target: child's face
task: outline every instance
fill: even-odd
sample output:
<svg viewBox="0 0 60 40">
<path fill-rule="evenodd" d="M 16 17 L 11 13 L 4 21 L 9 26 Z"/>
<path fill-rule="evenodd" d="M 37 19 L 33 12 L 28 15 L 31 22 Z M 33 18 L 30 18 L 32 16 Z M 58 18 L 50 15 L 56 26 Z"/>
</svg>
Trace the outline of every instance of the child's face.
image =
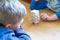
<svg viewBox="0 0 60 40">
<path fill-rule="evenodd" d="M 24 19 L 22 19 L 14 25 L 11 26 L 13 26 L 12 29 L 15 30 L 19 28 L 20 28 L 21 24 L 23 23 Z"/>
<path fill-rule="evenodd" d="M 21 24 L 23 23 L 24 19 L 21 19 L 20 21 L 15 24 L 6 24 L 8 25 L 7 28 L 9 28 L 15 30 L 19 28 L 20 28 Z"/>
</svg>

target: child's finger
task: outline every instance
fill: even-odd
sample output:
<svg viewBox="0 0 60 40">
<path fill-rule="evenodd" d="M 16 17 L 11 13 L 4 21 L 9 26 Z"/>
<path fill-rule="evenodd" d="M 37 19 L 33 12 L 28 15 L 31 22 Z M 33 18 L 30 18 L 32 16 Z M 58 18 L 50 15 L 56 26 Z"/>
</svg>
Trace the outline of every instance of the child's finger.
<svg viewBox="0 0 60 40">
<path fill-rule="evenodd" d="M 41 19 L 44 20 L 45 18 L 44 14 L 42 17 L 41 15 Z"/>
<path fill-rule="evenodd" d="M 44 15 L 42 16 L 41 17 L 42 20 L 47 20 L 48 16 L 47 18 L 47 15 Z"/>
<path fill-rule="evenodd" d="M 41 19 L 45 14 L 43 12 L 42 14 L 40 14 Z"/>
</svg>

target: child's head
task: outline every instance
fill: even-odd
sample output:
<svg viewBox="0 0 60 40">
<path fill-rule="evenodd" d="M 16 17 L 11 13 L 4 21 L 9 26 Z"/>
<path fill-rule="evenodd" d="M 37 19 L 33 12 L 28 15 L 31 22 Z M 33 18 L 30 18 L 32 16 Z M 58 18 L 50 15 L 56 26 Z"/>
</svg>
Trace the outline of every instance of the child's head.
<svg viewBox="0 0 60 40">
<path fill-rule="evenodd" d="M 26 9 L 25 9 L 24 5 L 23 5 L 17 0 L 2 0 L 4 1 L 1 0 L 0 3 L 0 23 L 5 24 L 15 24 L 19 22 L 19 24 L 23 23 L 21 22 L 24 17 L 26 13 Z"/>
</svg>

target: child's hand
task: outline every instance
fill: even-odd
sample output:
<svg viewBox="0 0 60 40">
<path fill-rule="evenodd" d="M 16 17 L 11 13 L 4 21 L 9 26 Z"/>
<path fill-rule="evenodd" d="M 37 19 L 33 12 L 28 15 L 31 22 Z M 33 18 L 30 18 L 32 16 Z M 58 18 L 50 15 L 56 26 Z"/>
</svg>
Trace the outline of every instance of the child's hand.
<svg viewBox="0 0 60 40">
<path fill-rule="evenodd" d="M 43 13 L 40 15 L 42 20 L 48 20 L 49 16 L 45 13 Z"/>
<path fill-rule="evenodd" d="M 41 19 L 45 21 L 54 21 L 58 19 L 56 15 L 57 14 L 55 14 L 51 16 L 47 15 L 49 14 L 42 13 L 41 15 Z"/>
</svg>

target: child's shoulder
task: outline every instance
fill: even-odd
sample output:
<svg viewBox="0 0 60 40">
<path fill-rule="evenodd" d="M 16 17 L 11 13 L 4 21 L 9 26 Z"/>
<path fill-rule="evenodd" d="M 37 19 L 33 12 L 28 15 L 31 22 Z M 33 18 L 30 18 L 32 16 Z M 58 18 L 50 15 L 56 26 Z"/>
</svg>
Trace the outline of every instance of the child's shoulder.
<svg viewBox="0 0 60 40">
<path fill-rule="evenodd" d="M 3 26 L 0 26 L 0 35 L 5 35 L 6 34 L 13 33 L 13 30 L 7 28 Z"/>
</svg>

